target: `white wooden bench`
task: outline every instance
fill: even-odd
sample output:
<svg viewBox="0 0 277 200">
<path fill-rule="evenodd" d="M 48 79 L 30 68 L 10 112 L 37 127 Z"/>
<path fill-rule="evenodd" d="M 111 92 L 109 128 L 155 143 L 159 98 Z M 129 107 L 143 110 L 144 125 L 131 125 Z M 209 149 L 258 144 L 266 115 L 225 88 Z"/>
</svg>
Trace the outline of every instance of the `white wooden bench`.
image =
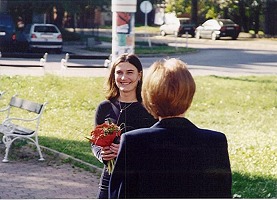
<svg viewBox="0 0 277 200">
<path fill-rule="evenodd" d="M 35 144 L 38 151 L 40 158 L 38 160 L 43 161 L 44 159 L 42 155 L 38 140 L 38 135 L 40 120 L 43 112 L 47 103 L 48 102 L 42 103 L 44 104 L 37 103 L 17 97 L 15 94 L 11 99 L 8 106 L 0 110 L 0 112 L 6 112 L 6 116 L 4 120 L 0 125 L 0 131 L 3 135 L 2 141 L 6 146 L 4 160 L 3 158 L 2 162 L 8 162 L 8 156 L 10 148 L 13 142 L 18 139 L 27 139 Z"/>
</svg>

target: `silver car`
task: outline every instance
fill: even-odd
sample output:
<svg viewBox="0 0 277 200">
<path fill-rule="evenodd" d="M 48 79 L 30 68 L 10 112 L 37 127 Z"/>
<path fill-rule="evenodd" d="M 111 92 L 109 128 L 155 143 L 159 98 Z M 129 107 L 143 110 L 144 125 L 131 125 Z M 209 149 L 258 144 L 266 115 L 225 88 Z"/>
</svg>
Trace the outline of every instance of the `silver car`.
<svg viewBox="0 0 277 200">
<path fill-rule="evenodd" d="M 198 26 L 195 31 L 195 36 L 197 39 L 204 38 L 211 38 L 212 40 L 216 40 L 221 38 L 222 37 L 230 37 L 234 40 L 237 39 L 240 32 L 240 26 L 229 19 L 210 19 L 206 21 L 202 24 L 203 25 Z"/>
<path fill-rule="evenodd" d="M 63 43 L 62 35 L 61 33 L 57 26 L 53 24 L 28 24 L 25 28 L 23 32 L 25 38 L 27 43 L 27 49 L 30 51 L 34 51 L 39 49 L 43 49 L 54 50 L 58 53 L 62 53 Z"/>
</svg>

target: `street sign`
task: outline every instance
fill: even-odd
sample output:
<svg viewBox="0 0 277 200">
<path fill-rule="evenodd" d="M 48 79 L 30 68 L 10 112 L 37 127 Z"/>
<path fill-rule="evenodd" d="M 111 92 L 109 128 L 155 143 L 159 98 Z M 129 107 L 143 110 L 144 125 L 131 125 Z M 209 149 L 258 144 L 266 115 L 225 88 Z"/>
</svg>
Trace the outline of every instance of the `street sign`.
<svg viewBox="0 0 277 200">
<path fill-rule="evenodd" d="M 143 13 L 147 14 L 152 11 L 152 6 L 151 2 L 147 1 L 143 1 L 140 5 L 140 9 Z"/>
</svg>

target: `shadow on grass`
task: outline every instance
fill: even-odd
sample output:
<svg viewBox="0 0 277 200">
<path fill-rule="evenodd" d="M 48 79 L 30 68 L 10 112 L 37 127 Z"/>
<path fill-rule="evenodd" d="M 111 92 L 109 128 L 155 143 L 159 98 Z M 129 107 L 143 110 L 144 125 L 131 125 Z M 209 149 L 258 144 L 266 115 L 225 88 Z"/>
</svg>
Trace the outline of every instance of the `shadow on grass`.
<svg viewBox="0 0 277 200">
<path fill-rule="evenodd" d="M 245 174 L 238 172 L 233 172 L 233 186 L 232 191 L 234 199 L 235 198 L 277 198 L 277 179 L 276 179 L 269 177 L 257 176 L 249 174 Z"/>
<path fill-rule="evenodd" d="M 232 193 L 234 198 L 277 198 L 277 179 L 273 177 L 259 176 L 251 174 L 233 171 L 233 180 Z M 92 154 L 89 141 L 85 139 L 82 141 L 67 140 L 50 137 L 40 136 L 39 140 L 40 144 L 47 147 L 74 157 L 86 162 L 94 165 L 99 167 L 103 166 Z"/>
<path fill-rule="evenodd" d="M 264 78 L 266 79 L 261 79 L 255 76 L 239 77 L 230 77 L 222 76 L 212 75 L 210 76 L 216 78 L 220 79 L 229 80 L 234 80 L 248 82 L 263 83 L 277 83 L 277 77 L 275 80 L 269 79 L 271 80 Z"/>
<path fill-rule="evenodd" d="M 98 161 L 92 154 L 90 142 L 85 138 L 81 141 L 73 140 L 67 140 L 58 138 L 41 136 L 40 135 L 39 140 L 40 145 L 44 146 L 62 153 L 69 155 L 96 166 L 102 168 L 103 164 Z"/>
<path fill-rule="evenodd" d="M 265 177 L 257 176 L 250 174 L 239 172 L 233 172 L 233 191 L 232 191 L 234 198 L 277 198 L 277 179 L 270 177 Z M 99 167 L 102 167 L 102 164 L 92 155 L 90 147 L 90 143 L 85 139 L 82 141 L 63 140 L 55 138 L 44 137 L 40 137 L 41 144 L 48 147 L 64 153 L 72 156 Z"/>
</svg>

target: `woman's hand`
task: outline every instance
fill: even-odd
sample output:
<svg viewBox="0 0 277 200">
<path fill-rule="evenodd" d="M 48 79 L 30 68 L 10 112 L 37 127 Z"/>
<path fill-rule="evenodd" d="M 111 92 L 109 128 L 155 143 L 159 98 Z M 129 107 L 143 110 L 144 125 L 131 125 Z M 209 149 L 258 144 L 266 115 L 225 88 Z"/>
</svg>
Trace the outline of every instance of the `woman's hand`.
<svg viewBox="0 0 277 200">
<path fill-rule="evenodd" d="M 112 143 L 110 147 L 110 150 L 117 156 L 119 148 L 120 145 L 115 143 Z"/>
<path fill-rule="evenodd" d="M 106 161 L 114 159 L 116 157 L 117 157 L 118 152 L 119 148 L 119 144 L 112 143 L 111 146 L 107 147 L 103 147 L 101 152 L 102 158 L 102 159 Z"/>
</svg>

